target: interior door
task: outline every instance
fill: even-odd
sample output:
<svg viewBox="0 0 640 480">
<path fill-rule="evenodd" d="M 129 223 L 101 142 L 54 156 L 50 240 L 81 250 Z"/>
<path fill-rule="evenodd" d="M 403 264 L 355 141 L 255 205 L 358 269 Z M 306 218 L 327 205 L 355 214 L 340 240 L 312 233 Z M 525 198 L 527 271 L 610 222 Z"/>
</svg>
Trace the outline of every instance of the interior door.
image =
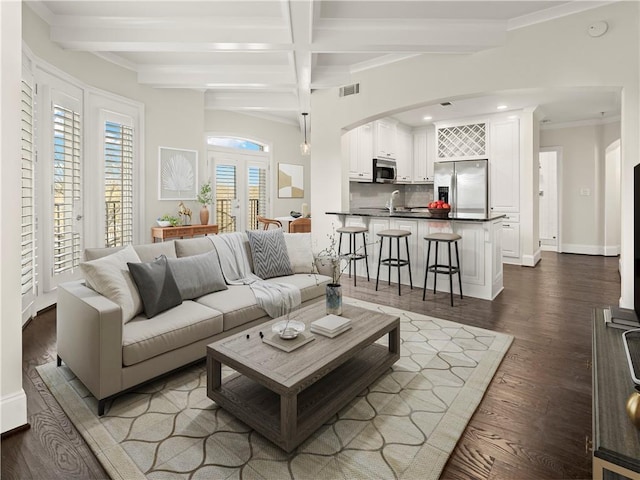
<svg viewBox="0 0 640 480">
<path fill-rule="evenodd" d="M 543 250 L 558 251 L 558 201 L 557 164 L 558 160 L 556 151 L 541 151 L 539 155 L 539 227 L 540 246 Z"/>
</svg>

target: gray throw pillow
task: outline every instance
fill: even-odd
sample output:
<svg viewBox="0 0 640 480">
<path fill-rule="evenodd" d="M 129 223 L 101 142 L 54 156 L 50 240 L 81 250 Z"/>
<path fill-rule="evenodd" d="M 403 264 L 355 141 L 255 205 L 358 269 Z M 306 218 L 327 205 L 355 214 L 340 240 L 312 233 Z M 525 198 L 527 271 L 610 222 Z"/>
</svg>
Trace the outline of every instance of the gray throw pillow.
<svg viewBox="0 0 640 480">
<path fill-rule="evenodd" d="M 174 275 L 183 300 L 187 300 L 200 297 L 206 294 L 227 289 L 220 265 L 217 252 L 214 250 L 206 253 L 173 259 L 168 259 L 168 263 Z"/>
<path fill-rule="evenodd" d="M 162 255 L 151 262 L 143 263 L 134 263 L 128 262 L 129 270 L 138 289 L 143 305 L 145 314 L 148 319 L 158 314 L 182 303 L 180 292 L 177 285 L 171 270 L 168 265 L 166 256 Z"/>
<path fill-rule="evenodd" d="M 293 273 L 282 229 L 274 229 L 272 230 L 251 230 L 246 232 L 248 236 L 253 260 L 254 272 L 257 276 L 263 279 L 267 279 L 280 276 L 292 275 Z"/>
</svg>

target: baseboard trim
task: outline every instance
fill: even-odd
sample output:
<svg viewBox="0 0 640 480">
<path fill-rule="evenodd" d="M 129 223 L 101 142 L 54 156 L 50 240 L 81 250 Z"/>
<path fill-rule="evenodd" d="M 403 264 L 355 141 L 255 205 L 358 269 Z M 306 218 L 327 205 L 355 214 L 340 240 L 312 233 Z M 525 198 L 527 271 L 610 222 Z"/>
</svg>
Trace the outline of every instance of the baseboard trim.
<svg viewBox="0 0 640 480">
<path fill-rule="evenodd" d="M 602 246 L 591 245 L 569 244 L 563 243 L 561 251 L 564 253 L 580 254 L 593 255 L 604 255 L 604 250 Z"/>
<path fill-rule="evenodd" d="M 604 249 L 604 255 L 607 256 L 616 256 L 620 255 L 621 251 L 621 250 L 620 246 L 605 246 Z"/>
<path fill-rule="evenodd" d="M 541 259 L 541 250 L 539 249 L 532 255 L 523 255 L 522 258 L 522 265 L 524 266 L 531 267 L 535 267 L 537 264 Z"/>
<path fill-rule="evenodd" d="M 27 399 L 23 388 L 11 394 L 3 396 L 0 400 L 0 429 L 2 433 L 10 431 L 23 426 L 27 424 Z"/>
</svg>

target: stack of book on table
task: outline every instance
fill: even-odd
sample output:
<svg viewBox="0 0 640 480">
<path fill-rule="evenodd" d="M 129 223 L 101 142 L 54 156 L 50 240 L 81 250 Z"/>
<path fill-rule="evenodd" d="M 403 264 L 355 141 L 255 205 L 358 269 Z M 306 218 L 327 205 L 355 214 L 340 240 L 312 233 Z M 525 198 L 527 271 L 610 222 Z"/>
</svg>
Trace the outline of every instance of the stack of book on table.
<svg viewBox="0 0 640 480">
<path fill-rule="evenodd" d="M 351 321 L 352 320 L 331 314 L 314 321 L 310 325 L 310 331 L 327 337 L 332 338 L 351 328 Z"/>
<path fill-rule="evenodd" d="M 614 306 L 611 306 L 603 310 L 606 327 L 617 328 L 627 330 L 634 328 L 640 328 L 640 322 L 637 317 L 634 310 L 625 309 Z"/>
</svg>

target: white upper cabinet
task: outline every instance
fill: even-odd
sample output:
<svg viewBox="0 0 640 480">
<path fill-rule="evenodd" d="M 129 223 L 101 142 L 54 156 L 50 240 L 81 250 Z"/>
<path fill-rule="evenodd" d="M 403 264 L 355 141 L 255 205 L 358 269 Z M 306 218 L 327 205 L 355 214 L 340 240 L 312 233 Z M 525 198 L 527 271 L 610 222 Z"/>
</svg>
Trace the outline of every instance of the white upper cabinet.
<svg viewBox="0 0 640 480">
<path fill-rule="evenodd" d="M 373 133 L 371 124 L 365 124 L 350 131 L 343 135 L 342 142 L 343 154 L 348 155 L 350 168 L 349 171 L 349 179 L 356 181 L 373 181 Z"/>
<path fill-rule="evenodd" d="M 434 148 L 435 144 L 434 139 L 435 131 L 433 127 L 413 131 L 413 182 L 418 183 L 432 182 L 434 175 L 434 168 L 433 163 L 435 152 Z"/>
<path fill-rule="evenodd" d="M 410 130 L 402 125 L 398 125 L 396 130 L 397 136 L 397 153 L 396 157 L 397 179 L 396 181 L 400 183 L 411 183 L 413 180 L 414 161 L 413 163 L 413 138 Z"/>
<path fill-rule="evenodd" d="M 490 158 L 491 186 L 491 207 L 494 212 L 520 212 L 520 132 L 518 119 L 491 121 L 490 130 Z"/>
<path fill-rule="evenodd" d="M 388 119 L 382 119 L 374 122 L 374 153 L 377 157 L 388 158 L 396 158 L 397 154 L 397 127 L 396 123 Z"/>
</svg>

